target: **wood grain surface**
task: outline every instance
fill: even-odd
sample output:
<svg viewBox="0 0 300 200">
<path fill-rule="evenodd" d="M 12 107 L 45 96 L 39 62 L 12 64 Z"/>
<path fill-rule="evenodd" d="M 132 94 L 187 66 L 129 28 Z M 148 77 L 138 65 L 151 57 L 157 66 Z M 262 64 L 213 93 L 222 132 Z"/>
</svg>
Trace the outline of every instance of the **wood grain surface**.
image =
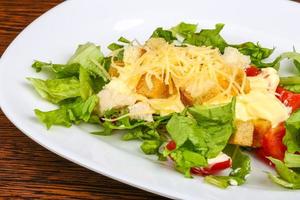
<svg viewBox="0 0 300 200">
<path fill-rule="evenodd" d="M 88 170 L 58 156 L 47 150 L 31 140 L 21 132 L 6 118 L 0 109 L 0 199 L 109 199 L 166 199 L 156 195 L 137 189 Z M 8 0 L 0 0 L 0 56 L 14 38 L 31 22 L 36 18 L 62 1 L 59 0 L 20 0 L 16 1 Z"/>
<path fill-rule="evenodd" d="M 79 166 L 54 154 L 36 143 L 30 139 L 21 132 L 6 118 L 0 109 L 0 199 L 98 199 L 166 199 L 155 195 L 135 188 L 111 179 Z M 36 18 L 62 1 L 58 0 L 20 0 L 16 1 L 6 0 L 0 0 L 0 56 L 17 35 L 20 32 L 31 22 Z"/>
</svg>

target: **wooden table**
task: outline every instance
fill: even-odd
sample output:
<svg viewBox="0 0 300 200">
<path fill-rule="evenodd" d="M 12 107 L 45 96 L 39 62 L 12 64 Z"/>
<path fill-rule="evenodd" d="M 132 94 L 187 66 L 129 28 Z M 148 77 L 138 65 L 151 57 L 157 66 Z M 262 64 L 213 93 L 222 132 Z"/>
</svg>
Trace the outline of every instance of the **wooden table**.
<svg viewBox="0 0 300 200">
<path fill-rule="evenodd" d="M 135 188 L 111 179 L 86 169 L 58 156 L 37 144 L 22 133 L 8 120 L 0 109 L 0 199 L 103 199 L 107 200 L 112 199 L 166 199 L 155 195 Z M 21 31 L 31 22 L 43 13 L 62 1 L 60 0 L 20 0 L 16 1 L 8 0 L 0 0 L 0 56 L 9 44 L 17 35 Z"/>
<path fill-rule="evenodd" d="M 4 115 L 0 109 L 0 199 L 107 199 L 166 199 L 156 195 L 137 189 L 88 170 L 58 156 L 47 150 L 31 140 L 16 128 Z M 60 0 L 20 0 L 16 1 L 6 0 L 0 0 L 0 56 L 9 44 L 17 35 L 25 27 L 36 18 L 49 9 L 62 1 Z"/>
</svg>

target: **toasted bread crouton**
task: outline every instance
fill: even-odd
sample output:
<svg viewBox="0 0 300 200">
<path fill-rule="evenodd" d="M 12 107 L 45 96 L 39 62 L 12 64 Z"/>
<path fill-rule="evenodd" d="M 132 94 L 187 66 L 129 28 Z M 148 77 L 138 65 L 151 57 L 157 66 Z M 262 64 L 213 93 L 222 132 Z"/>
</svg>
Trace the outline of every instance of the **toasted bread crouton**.
<svg viewBox="0 0 300 200">
<path fill-rule="evenodd" d="M 116 68 L 112 67 L 110 67 L 108 71 L 109 75 L 112 77 L 118 77 L 119 75 L 118 70 Z"/>
<path fill-rule="evenodd" d="M 222 92 L 218 87 L 217 84 L 212 81 L 209 80 L 205 83 L 207 83 L 204 88 L 199 88 L 201 89 L 196 92 L 197 94 L 196 96 L 194 93 L 194 96 L 190 93 L 188 88 L 180 88 L 180 95 L 182 103 L 186 106 L 190 106 L 196 104 L 201 104 L 209 102 L 211 100 L 212 100 Z"/>
<path fill-rule="evenodd" d="M 137 93 L 152 99 L 157 98 L 167 98 L 171 96 L 172 95 L 170 91 L 175 91 L 174 85 L 172 81 L 167 85 L 161 80 L 157 78 L 154 76 L 151 77 L 151 79 L 153 86 L 150 90 L 148 87 L 146 81 L 146 75 L 143 75 L 139 81 L 136 87 L 136 91 Z M 173 88 L 170 88 L 171 87 Z"/>
<path fill-rule="evenodd" d="M 235 122 L 236 126 L 236 131 L 231 137 L 229 142 L 230 144 L 234 144 L 242 146 L 252 146 L 253 140 L 254 124 L 250 121 L 242 121 L 238 120 Z"/>
<path fill-rule="evenodd" d="M 262 140 L 264 135 L 271 129 L 271 122 L 267 120 L 259 119 L 255 120 L 253 120 L 254 128 L 253 138 L 253 142 L 252 146 L 255 147 L 260 147 L 261 145 Z"/>
<path fill-rule="evenodd" d="M 111 77 L 118 77 L 119 75 L 118 70 L 114 67 L 110 66 L 108 72 Z M 116 61 L 113 63 L 119 67 L 124 67 L 124 62 L 120 61 Z"/>
<path fill-rule="evenodd" d="M 224 72 L 228 74 L 228 76 L 224 76 L 223 74 L 218 74 L 217 78 L 219 82 L 219 83 L 223 89 L 227 89 L 229 87 L 230 83 L 231 80 L 227 77 L 232 77 L 233 74 L 234 76 L 234 78 L 238 86 L 240 87 L 244 84 L 244 86 L 243 91 L 239 91 L 239 90 L 236 86 L 236 85 L 232 87 L 230 93 L 234 96 L 238 95 L 238 94 L 243 92 L 246 93 L 250 92 L 250 83 L 248 79 L 245 80 L 245 84 L 243 81 L 246 77 L 246 75 L 243 69 L 241 68 L 227 68 L 227 73 L 226 71 Z M 236 72 L 232 71 L 235 70 L 236 70 Z"/>
<path fill-rule="evenodd" d="M 180 89 L 180 98 L 182 103 L 186 106 L 192 106 L 194 102 L 193 102 L 194 100 L 190 94 L 185 90 L 184 89 Z"/>
</svg>

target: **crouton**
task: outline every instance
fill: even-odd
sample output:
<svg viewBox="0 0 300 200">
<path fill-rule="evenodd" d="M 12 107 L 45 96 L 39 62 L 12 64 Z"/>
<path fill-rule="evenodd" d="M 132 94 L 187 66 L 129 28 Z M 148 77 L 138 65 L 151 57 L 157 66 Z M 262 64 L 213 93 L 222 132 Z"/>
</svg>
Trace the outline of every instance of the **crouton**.
<svg viewBox="0 0 300 200">
<path fill-rule="evenodd" d="M 223 89 L 227 89 L 228 88 L 230 84 L 230 80 L 227 78 L 232 76 L 234 72 L 233 73 L 233 68 L 227 68 L 227 71 L 228 77 L 223 75 L 224 74 L 218 74 L 217 78 L 219 82 L 219 83 Z M 236 77 L 234 78 L 239 87 L 240 87 L 243 85 L 243 81 L 246 76 L 246 75 L 243 69 L 239 68 L 235 68 L 236 71 L 234 76 Z M 250 83 L 248 79 L 246 79 L 245 84 L 243 90 L 244 93 L 248 93 L 250 90 Z M 239 90 L 236 86 L 232 87 L 230 92 L 234 97 L 243 91 L 239 91 Z"/>
<path fill-rule="evenodd" d="M 252 146 L 255 147 L 260 147 L 261 145 L 262 140 L 264 135 L 270 130 L 272 126 L 270 121 L 261 119 L 256 119 L 258 120 L 253 120 L 254 128 L 253 138 L 253 142 Z"/>
<path fill-rule="evenodd" d="M 198 95 L 195 97 L 194 98 L 188 90 L 188 88 L 182 89 L 184 88 L 180 88 L 180 95 L 182 103 L 186 106 L 190 106 L 196 104 L 202 104 L 208 102 L 214 98 L 222 92 L 220 90 L 215 83 L 211 81 L 207 81 L 207 83 L 205 86 L 205 88 L 202 88 L 201 91 L 197 91 Z"/>
<path fill-rule="evenodd" d="M 193 101 L 194 101 L 192 97 L 186 90 L 182 89 L 180 89 L 180 98 L 182 103 L 186 106 L 191 106 L 193 105 Z"/>
<path fill-rule="evenodd" d="M 111 77 L 118 77 L 119 75 L 118 70 L 114 67 L 110 66 L 108 72 Z M 120 61 L 116 61 L 113 63 L 119 67 L 124 67 L 124 62 Z"/>
<path fill-rule="evenodd" d="M 230 144 L 234 144 L 242 146 L 252 146 L 253 140 L 254 124 L 250 121 L 243 121 L 237 120 L 235 123 L 236 127 L 236 131 L 231 137 L 229 142 Z"/>
<path fill-rule="evenodd" d="M 109 75 L 112 77 L 118 77 L 119 75 L 118 70 L 116 68 L 112 67 L 110 67 L 108 71 Z"/>
<path fill-rule="evenodd" d="M 172 95 L 170 91 L 174 91 L 174 85 L 172 81 L 170 81 L 169 85 L 166 85 L 162 80 L 157 78 L 154 76 L 151 77 L 151 79 L 153 86 L 150 90 L 148 87 L 146 81 L 146 75 L 144 74 L 139 81 L 136 87 L 136 91 L 137 93 L 152 99 L 157 98 L 167 98 Z"/>
</svg>

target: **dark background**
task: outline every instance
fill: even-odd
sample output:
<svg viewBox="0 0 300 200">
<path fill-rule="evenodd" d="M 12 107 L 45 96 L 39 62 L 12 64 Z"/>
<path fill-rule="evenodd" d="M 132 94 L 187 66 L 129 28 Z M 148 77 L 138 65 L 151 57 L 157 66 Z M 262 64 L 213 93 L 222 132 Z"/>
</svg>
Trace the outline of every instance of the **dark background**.
<svg viewBox="0 0 300 200">
<path fill-rule="evenodd" d="M 42 147 L 30 139 L 21 132 L 6 118 L 0 109 L 0 199 L 108 199 L 166 199 L 124 184 L 101 175 L 86 169 L 56 155 Z M 42 14 L 62 1 L 58 0 L 20 0 L 16 1 L 4 0 L 0 0 L 0 56 L 12 41 L 29 23 Z"/>
</svg>

